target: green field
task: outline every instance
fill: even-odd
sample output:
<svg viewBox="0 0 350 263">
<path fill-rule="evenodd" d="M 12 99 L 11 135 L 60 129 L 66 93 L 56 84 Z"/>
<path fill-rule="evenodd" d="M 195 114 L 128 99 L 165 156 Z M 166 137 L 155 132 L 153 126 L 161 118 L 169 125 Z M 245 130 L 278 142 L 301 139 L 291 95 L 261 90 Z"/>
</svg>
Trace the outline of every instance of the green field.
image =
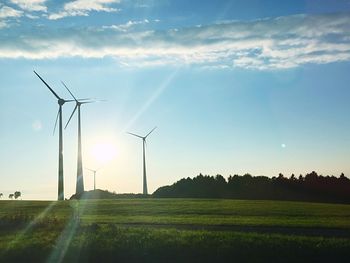
<svg viewBox="0 0 350 263">
<path fill-rule="evenodd" d="M 347 261 L 350 255 L 350 205 L 291 202 L 264 201 L 223 200 L 187 199 L 148 199 L 91 200 L 54 202 L 40 201 L 0 201 L 0 262 L 86 262 L 90 261 L 117 262 L 223 262 L 301 262 L 326 262 Z"/>
</svg>

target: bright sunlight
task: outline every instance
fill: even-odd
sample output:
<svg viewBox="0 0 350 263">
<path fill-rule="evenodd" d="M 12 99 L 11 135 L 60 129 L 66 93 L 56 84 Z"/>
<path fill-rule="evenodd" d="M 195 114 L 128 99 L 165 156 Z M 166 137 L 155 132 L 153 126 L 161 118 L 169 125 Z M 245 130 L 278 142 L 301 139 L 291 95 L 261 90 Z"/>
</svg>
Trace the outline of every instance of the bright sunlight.
<svg viewBox="0 0 350 263">
<path fill-rule="evenodd" d="M 95 143 L 95 144 L 91 146 L 91 148 L 90 152 L 94 159 L 100 163 L 101 164 L 106 164 L 114 159 L 117 155 L 117 147 L 115 143 L 111 142 L 98 142 L 100 143 Z"/>
</svg>

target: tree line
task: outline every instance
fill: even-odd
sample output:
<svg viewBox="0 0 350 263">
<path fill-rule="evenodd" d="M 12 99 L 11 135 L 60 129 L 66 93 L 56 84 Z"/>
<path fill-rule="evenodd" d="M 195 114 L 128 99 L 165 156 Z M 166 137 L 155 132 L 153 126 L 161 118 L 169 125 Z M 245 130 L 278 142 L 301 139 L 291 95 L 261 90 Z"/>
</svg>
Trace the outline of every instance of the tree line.
<svg viewBox="0 0 350 263">
<path fill-rule="evenodd" d="M 199 174 L 198 177 L 182 179 L 170 186 L 164 186 L 157 189 L 153 194 L 154 197 L 183 198 L 216 198 L 239 199 L 253 199 L 276 200 L 327 202 L 350 203 L 350 180 L 342 173 L 339 177 L 318 175 L 315 171 L 304 175 L 300 175 L 297 177 L 293 174 L 288 178 L 281 174 L 276 177 L 271 178 L 264 176 L 253 176 L 249 174 L 229 176 L 227 180 L 221 175 L 212 176 Z"/>
<path fill-rule="evenodd" d="M 15 191 L 14 193 L 10 193 L 8 197 L 8 198 L 12 200 L 13 198 L 18 199 L 22 195 L 20 191 Z M 0 193 L 0 198 L 4 197 L 3 196 L 3 193 Z"/>
</svg>

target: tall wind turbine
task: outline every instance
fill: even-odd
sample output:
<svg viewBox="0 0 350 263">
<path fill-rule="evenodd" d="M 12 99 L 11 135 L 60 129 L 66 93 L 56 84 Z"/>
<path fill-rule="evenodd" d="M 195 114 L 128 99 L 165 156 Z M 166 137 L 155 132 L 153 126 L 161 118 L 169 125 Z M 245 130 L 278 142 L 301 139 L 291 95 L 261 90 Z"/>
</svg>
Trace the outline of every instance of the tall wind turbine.
<svg viewBox="0 0 350 263">
<path fill-rule="evenodd" d="M 93 172 L 94 176 L 94 190 L 96 190 L 96 174 L 98 170 L 101 170 L 99 169 L 95 170 L 87 168 L 84 169 L 86 169 L 92 172 Z"/>
<path fill-rule="evenodd" d="M 146 169 L 145 152 L 146 138 L 158 127 L 154 127 L 146 136 L 141 136 L 133 133 L 127 132 L 131 135 L 141 138 L 143 143 L 143 194 L 146 195 L 148 194 L 147 186 Z"/>
<path fill-rule="evenodd" d="M 59 120 L 59 155 L 58 176 L 58 200 L 64 200 L 64 187 L 63 156 L 63 142 L 62 121 L 62 107 L 64 103 L 72 101 L 73 100 L 65 100 L 58 96 L 56 92 L 46 83 L 36 71 L 33 72 L 38 76 L 38 77 L 47 87 L 56 98 L 57 98 L 59 107 L 55 123 L 54 130 L 55 131 L 57 124 L 57 120 Z"/>
<path fill-rule="evenodd" d="M 81 113 L 80 108 L 82 104 L 85 104 L 94 102 L 96 101 L 80 101 L 76 99 L 76 98 L 64 83 L 63 81 L 62 83 L 71 95 L 76 103 L 76 105 L 65 127 L 66 128 L 67 127 L 75 112 L 78 108 L 78 146 L 77 167 L 77 176 L 76 189 L 76 193 L 77 195 L 81 195 L 84 191 L 84 181 L 83 174 L 82 153 L 81 132 Z"/>
</svg>

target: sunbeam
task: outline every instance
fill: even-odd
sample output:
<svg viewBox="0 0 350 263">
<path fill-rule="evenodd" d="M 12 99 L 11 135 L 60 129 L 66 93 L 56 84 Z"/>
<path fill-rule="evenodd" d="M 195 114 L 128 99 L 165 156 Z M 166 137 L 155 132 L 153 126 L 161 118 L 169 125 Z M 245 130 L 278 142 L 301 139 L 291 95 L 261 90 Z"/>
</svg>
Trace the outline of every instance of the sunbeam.
<svg viewBox="0 0 350 263">
<path fill-rule="evenodd" d="M 11 241 L 8 245 L 7 249 L 8 249 L 21 241 L 28 232 L 34 227 L 35 227 L 38 222 L 40 222 L 40 220 L 44 219 L 47 214 L 57 205 L 57 204 L 56 200 L 55 202 L 51 202 L 49 206 L 48 206 L 38 215 L 32 220 L 20 231 L 16 234 L 16 238 Z"/>
<path fill-rule="evenodd" d="M 64 229 L 61 233 L 59 237 L 56 241 L 56 243 L 47 261 L 49 263 L 58 263 L 63 262 L 66 255 L 67 251 L 71 244 L 72 240 L 76 234 L 77 230 L 81 225 L 81 220 L 85 210 L 88 200 L 72 200 L 68 202 L 70 202 L 70 206 L 72 210 L 71 216 Z M 79 256 L 79 251 L 74 251 L 78 258 Z M 81 248 L 78 245 L 78 250 Z M 84 197 L 81 198 L 84 199 Z"/>
<path fill-rule="evenodd" d="M 127 131 L 140 117 L 155 101 L 164 91 L 169 85 L 179 72 L 180 68 L 176 68 L 161 84 L 153 93 L 150 97 L 142 106 L 138 111 L 130 120 L 124 127 L 123 132 Z"/>
</svg>

